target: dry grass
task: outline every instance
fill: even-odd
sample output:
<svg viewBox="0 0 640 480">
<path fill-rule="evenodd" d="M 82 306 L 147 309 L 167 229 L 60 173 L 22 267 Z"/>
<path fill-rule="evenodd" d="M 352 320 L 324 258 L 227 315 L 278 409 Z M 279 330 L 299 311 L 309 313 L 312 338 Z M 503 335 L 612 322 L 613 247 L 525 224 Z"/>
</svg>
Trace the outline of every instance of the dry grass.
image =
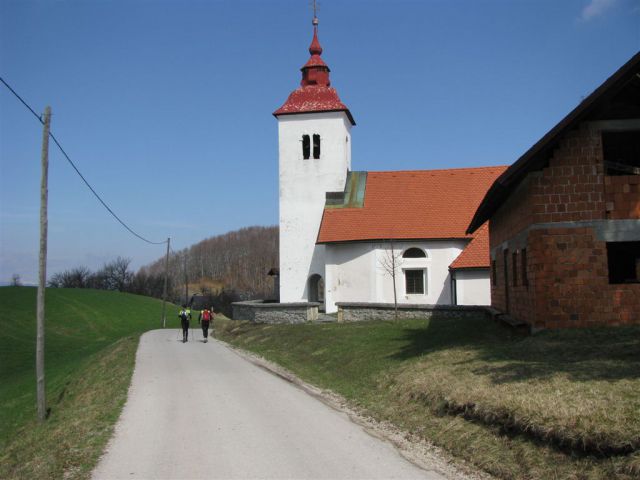
<svg viewBox="0 0 640 480">
<path fill-rule="evenodd" d="M 52 403 L 52 414 L 43 425 L 33 420 L 24 425 L 6 444 L 0 458 L 0 479 L 87 479 L 101 454 L 112 433 L 114 424 L 125 402 L 133 368 L 138 339 L 137 335 L 121 340 L 88 358 L 69 378 L 60 395 Z"/>
<path fill-rule="evenodd" d="M 339 325 L 263 326 L 233 323 L 221 324 L 219 332 L 224 339 L 276 361 L 311 383 L 340 393 L 379 419 L 388 420 L 441 446 L 488 472 L 505 479 L 628 479 L 640 477 L 640 327 L 628 328 L 549 332 L 526 338 L 515 335 L 483 319 L 437 319 L 422 321 L 378 322 Z"/>
</svg>

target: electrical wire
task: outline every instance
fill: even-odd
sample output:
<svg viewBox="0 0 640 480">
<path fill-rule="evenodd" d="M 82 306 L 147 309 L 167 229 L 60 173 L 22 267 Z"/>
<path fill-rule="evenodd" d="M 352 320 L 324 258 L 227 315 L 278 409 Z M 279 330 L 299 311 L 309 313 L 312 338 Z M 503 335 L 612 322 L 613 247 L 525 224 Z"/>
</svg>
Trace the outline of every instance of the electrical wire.
<svg viewBox="0 0 640 480">
<path fill-rule="evenodd" d="M 106 203 L 88 182 L 68 155 L 50 130 L 49 135 L 71 166 L 89 189 L 98 200 L 105 208 L 125 229 L 138 238 L 152 245 L 157 245 L 166 244 L 168 240 L 157 242 L 149 240 L 137 233 L 122 220 L 118 216 Z M 42 117 L 36 113 L 18 93 L 0 76 L 0 80 L 18 99 L 38 120 L 40 123 L 44 124 Z"/>
</svg>

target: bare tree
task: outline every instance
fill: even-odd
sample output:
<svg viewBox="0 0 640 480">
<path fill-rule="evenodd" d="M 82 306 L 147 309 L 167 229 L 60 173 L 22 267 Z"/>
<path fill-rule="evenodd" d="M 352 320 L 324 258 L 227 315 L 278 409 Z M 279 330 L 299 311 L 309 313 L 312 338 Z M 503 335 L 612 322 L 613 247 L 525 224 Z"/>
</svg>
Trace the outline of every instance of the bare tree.
<svg viewBox="0 0 640 480">
<path fill-rule="evenodd" d="M 93 288 L 99 288 L 107 290 L 126 291 L 128 288 L 133 278 L 133 272 L 129 271 L 129 267 L 131 259 L 118 256 L 115 260 L 104 264 L 103 268 L 94 275 L 92 280 Z"/>
<path fill-rule="evenodd" d="M 402 262 L 402 251 L 397 252 L 394 247 L 394 239 L 388 239 L 389 248 L 385 250 L 383 257 L 379 261 L 380 268 L 382 269 L 385 274 L 391 277 L 393 285 L 394 305 L 394 319 L 398 321 L 398 311 L 397 292 L 396 279 L 398 270 L 401 266 Z"/>
<path fill-rule="evenodd" d="M 47 286 L 51 288 L 62 288 L 62 273 L 58 272 L 53 275 L 50 278 L 47 283 Z"/>
<path fill-rule="evenodd" d="M 169 294 L 174 300 L 184 296 L 185 286 L 185 272 L 184 257 L 188 258 L 186 275 L 191 285 L 211 285 L 213 291 L 218 291 L 222 288 L 237 292 L 244 297 L 251 298 L 262 297 L 271 294 L 272 287 L 267 272 L 278 265 L 278 226 L 269 227 L 249 227 L 203 240 L 170 256 L 169 261 L 169 275 L 174 291 Z M 150 275 L 164 273 L 165 263 L 164 257 L 145 267 Z"/>
<path fill-rule="evenodd" d="M 18 286 L 22 286 L 22 283 L 21 278 L 19 274 L 13 274 L 12 276 L 10 285 L 18 287 Z"/>
<path fill-rule="evenodd" d="M 64 271 L 61 276 L 61 288 L 87 288 L 88 281 L 91 275 L 91 271 L 87 267 L 83 266 L 79 266 L 70 270 Z"/>
</svg>

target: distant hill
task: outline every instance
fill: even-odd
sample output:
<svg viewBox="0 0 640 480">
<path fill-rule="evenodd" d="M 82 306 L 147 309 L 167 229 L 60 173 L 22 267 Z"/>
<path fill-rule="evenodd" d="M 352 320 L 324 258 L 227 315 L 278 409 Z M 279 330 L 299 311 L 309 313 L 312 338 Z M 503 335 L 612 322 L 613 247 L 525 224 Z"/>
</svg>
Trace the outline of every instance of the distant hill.
<svg viewBox="0 0 640 480">
<path fill-rule="evenodd" d="M 235 290 L 247 298 L 259 297 L 269 294 L 273 288 L 272 280 L 267 275 L 268 270 L 279 265 L 278 248 L 278 226 L 252 226 L 205 239 L 170 256 L 169 273 L 174 290 L 173 296 L 184 296 L 185 271 L 184 266 L 186 261 L 187 279 L 189 286 L 189 294 L 205 291 L 214 292 L 222 289 Z M 162 274 L 164 270 L 164 256 L 140 270 L 152 275 Z"/>
</svg>

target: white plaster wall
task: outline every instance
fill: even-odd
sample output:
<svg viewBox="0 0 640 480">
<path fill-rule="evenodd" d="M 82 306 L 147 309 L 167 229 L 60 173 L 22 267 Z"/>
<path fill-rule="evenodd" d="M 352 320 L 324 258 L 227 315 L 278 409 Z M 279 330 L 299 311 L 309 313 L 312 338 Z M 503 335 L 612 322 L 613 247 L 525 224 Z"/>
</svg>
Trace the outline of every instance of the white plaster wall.
<svg viewBox="0 0 640 480">
<path fill-rule="evenodd" d="M 471 269 L 469 270 L 458 270 L 455 272 L 457 295 L 457 305 L 491 305 L 490 288 L 490 277 L 489 269 Z"/>
<path fill-rule="evenodd" d="M 391 253 L 390 244 L 377 242 L 359 242 L 361 243 L 327 244 L 325 250 L 326 271 L 325 288 L 326 309 L 328 313 L 337 311 L 336 302 L 372 302 L 393 303 L 393 286 L 392 277 L 383 266 L 384 261 L 390 258 Z M 409 304 L 452 304 L 451 279 L 448 267 L 461 252 L 468 242 L 464 240 L 452 240 L 432 241 L 426 240 L 419 242 L 394 242 L 394 250 L 399 257 L 407 249 L 413 247 L 420 248 L 427 254 L 426 258 L 409 259 L 401 258 L 397 259 L 396 288 L 398 303 Z M 403 269 L 425 269 L 425 294 L 407 294 Z"/>
<path fill-rule="evenodd" d="M 287 115 L 278 117 L 279 147 L 279 184 L 280 268 L 280 302 L 298 302 L 308 300 L 307 280 L 315 272 L 325 278 L 325 246 L 315 245 L 325 203 L 325 193 L 329 191 L 343 191 L 351 161 L 351 144 L 350 132 L 351 124 L 344 112 L 319 113 Z M 302 138 L 304 134 L 310 135 L 319 134 L 321 138 L 321 159 L 303 159 Z"/>
</svg>

